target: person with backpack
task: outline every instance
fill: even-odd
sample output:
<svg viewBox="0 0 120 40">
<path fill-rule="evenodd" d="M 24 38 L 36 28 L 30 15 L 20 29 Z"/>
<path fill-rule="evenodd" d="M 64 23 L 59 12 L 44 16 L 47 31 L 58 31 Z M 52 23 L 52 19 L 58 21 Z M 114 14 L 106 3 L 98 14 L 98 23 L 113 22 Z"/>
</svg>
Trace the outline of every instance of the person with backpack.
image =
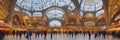
<svg viewBox="0 0 120 40">
<path fill-rule="evenodd" d="M 31 40 L 32 32 L 31 31 L 27 31 L 26 34 L 26 38 L 29 40 Z"/>
</svg>

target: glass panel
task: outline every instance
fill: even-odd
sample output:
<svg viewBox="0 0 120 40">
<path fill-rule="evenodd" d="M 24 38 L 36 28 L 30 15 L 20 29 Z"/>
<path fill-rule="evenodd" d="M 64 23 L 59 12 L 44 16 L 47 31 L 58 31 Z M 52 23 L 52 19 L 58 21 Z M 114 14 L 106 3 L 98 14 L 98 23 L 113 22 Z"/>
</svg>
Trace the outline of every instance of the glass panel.
<svg viewBox="0 0 120 40">
<path fill-rule="evenodd" d="M 96 17 L 97 17 L 104 13 L 104 10 L 101 10 L 96 13 Z"/>
<path fill-rule="evenodd" d="M 72 11 L 73 9 L 74 11 L 75 7 L 73 3 L 71 3 L 68 8 L 68 9 Z"/>
<path fill-rule="evenodd" d="M 13 10 L 20 11 L 20 9 L 19 8 L 15 6 L 15 9 Z"/>
<path fill-rule="evenodd" d="M 47 15 L 48 19 L 57 18 L 61 19 L 64 14 L 65 13 L 59 10 L 52 10 L 48 12 Z"/>
<path fill-rule="evenodd" d="M 102 0 L 83 0 L 81 6 L 81 10 L 86 11 L 95 11 L 101 9 L 103 4 Z"/>
<path fill-rule="evenodd" d="M 56 27 L 61 26 L 61 22 L 56 20 L 54 20 L 50 22 L 49 25 L 49 26 L 54 27 Z"/>
<path fill-rule="evenodd" d="M 81 11 L 80 11 L 80 16 L 84 17 L 83 16 L 83 12 Z"/>
<path fill-rule="evenodd" d="M 49 7 L 54 6 L 59 6 L 60 7 L 65 6 L 69 6 L 69 9 L 72 10 L 75 8 L 73 2 L 72 4 L 71 0 L 17 0 L 17 3 L 16 4 L 20 7 L 24 9 L 22 9 L 23 11 L 30 10 L 27 12 L 31 18 L 31 14 L 28 12 L 33 11 L 41 11 Z M 55 10 L 51 10 L 54 11 L 47 14 L 52 16 L 48 16 L 51 18 L 61 18 L 62 17 L 64 13 L 60 11 L 56 10 L 57 12 L 56 14 Z M 41 13 L 39 12 L 33 12 L 36 14 L 32 16 L 42 16 L 42 14 L 37 15 L 37 13 Z M 16 11 L 16 8 L 15 9 Z M 27 10 L 24 10 L 25 9 Z M 53 13 L 53 14 L 52 15 L 52 13 Z M 54 16 L 53 17 L 53 15 L 54 15 Z"/>
<path fill-rule="evenodd" d="M 30 1 L 26 0 L 17 0 L 17 5 L 18 5 L 23 8 L 30 10 L 32 9 L 33 10 L 42 10 L 47 8 L 51 6 L 60 6 L 60 7 L 70 4 L 71 0 L 28 0 Z"/>
<path fill-rule="evenodd" d="M 32 15 L 35 16 L 42 17 L 42 13 L 40 12 L 36 12 Z"/>
</svg>

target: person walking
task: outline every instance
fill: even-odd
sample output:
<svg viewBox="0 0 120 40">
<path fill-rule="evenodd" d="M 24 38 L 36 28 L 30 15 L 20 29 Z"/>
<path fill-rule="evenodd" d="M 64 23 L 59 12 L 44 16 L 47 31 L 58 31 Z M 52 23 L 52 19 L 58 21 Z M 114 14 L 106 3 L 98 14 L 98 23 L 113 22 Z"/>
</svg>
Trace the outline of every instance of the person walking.
<svg viewBox="0 0 120 40">
<path fill-rule="evenodd" d="M 4 40 L 2 39 L 4 38 L 6 33 L 5 34 L 5 30 L 0 30 L 0 40 Z"/>
<path fill-rule="evenodd" d="M 22 35 L 22 31 L 17 32 L 19 33 L 19 37 L 21 40 Z"/>
<path fill-rule="evenodd" d="M 29 40 L 31 40 L 32 32 L 31 31 L 27 31 L 26 34 L 26 38 Z"/>
<path fill-rule="evenodd" d="M 91 37 L 91 33 L 92 32 L 88 31 L 89 40 Z"/>
<path fill-rule="evenodd" d="M 47 34 L 47 30 L 45 30 L 44 33 L 44 38 L 46 38 Z"/>
</svg>

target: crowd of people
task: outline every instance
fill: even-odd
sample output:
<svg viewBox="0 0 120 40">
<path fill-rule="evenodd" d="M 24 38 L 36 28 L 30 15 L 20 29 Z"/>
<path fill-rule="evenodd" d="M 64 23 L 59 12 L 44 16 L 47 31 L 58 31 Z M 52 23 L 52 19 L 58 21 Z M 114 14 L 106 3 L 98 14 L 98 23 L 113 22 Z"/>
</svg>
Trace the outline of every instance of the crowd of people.
<svg viewBox="0 0 120 40">
<path fill-rule="evenodd" d="M 48 32 L 47 30 L 41 31 L 37 30 L 39 31 L 33 31 L 35 32 L 29 30 L 27 31 L 15 31 L 15 30 L 11 32 L 4 30 L 0 30 L 0 38 L 1 40 L 5 37 L 3 36 L 12 35 L 16 37 L 20 37 L 21 38 L 23 34 L 25 38 L 29 40 L 31 40 L 31 37 L 34 32 L 36 39 L 37 38 L 39 38 L 40 34 L 42 37 L 43 35 L 45 39 L 48 33 L 49 33 L 51 37 L 51 40 L 53 35 L 53 34 L 57 34 L 62 33 L 57 31 Z M 79 34 L 83 34 L 84 36 L 88 35 L 89 39 L 91 38 L 91 34 L 94 34 L 95 36 L 96 39 L 98 36 L 103 36 L 105 39 L 106 35 L 112 35 L 114 37 L 120 37 L 120 32 L 114 32 L 116 31 L 110 33 L 112 34 L 110 34 L 106 31 L 66 31 L 68 32 L 64 32 L 63 34 L 67 34 L 72 36 L 73 37 L 75 35 Z"/>
</svg>

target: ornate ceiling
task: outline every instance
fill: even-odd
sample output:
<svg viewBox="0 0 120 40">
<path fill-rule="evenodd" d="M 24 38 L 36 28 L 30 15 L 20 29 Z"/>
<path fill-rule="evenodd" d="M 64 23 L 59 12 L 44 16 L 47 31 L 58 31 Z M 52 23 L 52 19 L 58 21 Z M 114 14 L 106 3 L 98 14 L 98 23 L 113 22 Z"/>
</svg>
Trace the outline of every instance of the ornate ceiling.
<svg viewBox="0 0 120 40">
<path fill-rule="evenodd" d="M 46 13 L 48 18 L 50 19 L 55 18 L 61 19 L 62 18 L 64 14 L 67 14 L 65 12 L 71 13 L 69 12 L 74 12 L 74 8 L 75 10 L 76 8 L 76 4 L 75 4 L 74 0 L 28 0 L 30 1 L 26 0 L 17 0 L 15 10 L 18 11 L 27 13 L 30 17 L 31 16 L 31 12 L 33 12 L 33 16 L 37 16 L 42 17 L 44 13 L 44 12 L 41 11 L 46 11 L 46 9 L 52 6 L 61 7 L 61 9 L 65 11 L 62 11 L 58 9 L 56 9 L 52 10 L 46 12 L 48 13 Z M 106 14 L 103 16 L 106 16 L 111 19 L 112 19 L 113 17 L 115 21 L 116 20 L 120 19 L 118 14 L 115 19 L 114 16 L 115 18 L 115 15 L 120 13 L 116 13 L 120 9 L 119 5 L 120 7 L 120 0 L 108 0 L 108 2 L 106 2 L 108 5 L 104 5 L 103 7 L 103 1 L 105 2 L 104 0 L 82 0 L 78 0 L 78 4 L 81 6 L 77 6 L 78 7 L 80 8 L 79 13 L 80 11 L 80 16 L 78 17 L 84 16 L 85 12 L 95 12 L 95 16 L 94 17 L 98 17 L 96 18 L 102 20 L 100 18 L 103 18 L 101 17 L 103 13 L 104 14 Z M 0 6 L 1 4 L 0 8 L 0 12 L 1 14 L 0 19 L 5 19 L 7 15 L 8 17 L 9 14 L 7 13 L 11 13 L 9 9 L 10 9 L 11 4 L 8 3 L 11 3 L 5 0 L 4 1 L 0 1 Z M 93 17 L 93 16 L 88 15 L 89 16 L 85 18 Z M 105 9 L 103 8 L 106 7 Z M 63 9 L 68 9 L 66 10 Z"/>
<path fill-rule="evenodd" d="M 71 11 L 75 9 L 75 5 L 74 4 L 73 1 L 70 0 L 51 0 L 51 1 L 50 0 L 34 0 L 34 1 L 33 0 L 27 1 L 27 0 L 17 0 L 17 3 L 16 4 L 17 4 L 17 6 L 20 6 L 15 8 L 15 10 L 17 10 L 17 11 L 21 11 L 21 9 L 20 8 L 22 8 L 23 12 L 25 12 L 28 13 L 29 16 L 31 16 L 31 14 L 30 11 L 33 11 L 35 13 L 33 14 L 34 16 L 40 16 L 41 17 L 43 13 L 42 12 L 35 12 L 35 11 L 41 11 L 48 8 L 52 6 L 59 6 L 59 7 L 62 7 L 65 6 L 65 9 L 67 7 L 67 9 L 71 10 Z M 80 15 L 83 16 L 84 13 L 82 11 L 96 11 L 100 9 L 102 9 L 103 3 L 102 0 L 96 0 L 95 2 L 94 0 L 78 0 L 79 4 L 80 4 L 81 1 L 81 5 L 80 5 L 81 6 L 81 9 L 82 11 L 80 11 Z M 49 15 L 49 17 L 53 17 L 53 13 L 56 13 L 56 14 L 54 14 L 54 15 L 57 15 L 57 17 L 61 17 L 61 15 L 63 15 L 63 14 L 59 14 L 59 13 L 57 13 L 55 11 L 51 13 L 48 13 L 47 17 Z M 100 14 L 104 13 L 104 10 L 101 10 L 96 13 L 97 16 L 96 17 L 99 16 Z M 20 8 L 19 7 L 20 7 Z M 58 12 L 59 12 L 59 11 Z M 35 15 L 34 15 L 35 14 Z"/>
<path fill-rule="evenodd" d="M 14 8 L 14 3 L 15 5 L 16 0 L 11 0 L 13 1 L 9 0 L 0 0 L 0 16 L 1 14 L 0 19 L 6 21 L 7 21 L 9 20 L 5 20 L 9 18 L 8 14 L 9 16 L 12 12 Z"/>
<path fill-rule="evenodd" d="M 42 10 L 47 8 L 51 6 L 60 6 L 60 7 L 68 5 L 73 7 L 74 6 L 71 1 L 72 0 L 28 0 L 30 1 L 26 0 L 17 0 L 17 5 L 27 10 L 31 11 L 32 10 L 36 11 L 37 10 Z M 71 8 L 68 9 L 73 10 Z"/>
</svg>

